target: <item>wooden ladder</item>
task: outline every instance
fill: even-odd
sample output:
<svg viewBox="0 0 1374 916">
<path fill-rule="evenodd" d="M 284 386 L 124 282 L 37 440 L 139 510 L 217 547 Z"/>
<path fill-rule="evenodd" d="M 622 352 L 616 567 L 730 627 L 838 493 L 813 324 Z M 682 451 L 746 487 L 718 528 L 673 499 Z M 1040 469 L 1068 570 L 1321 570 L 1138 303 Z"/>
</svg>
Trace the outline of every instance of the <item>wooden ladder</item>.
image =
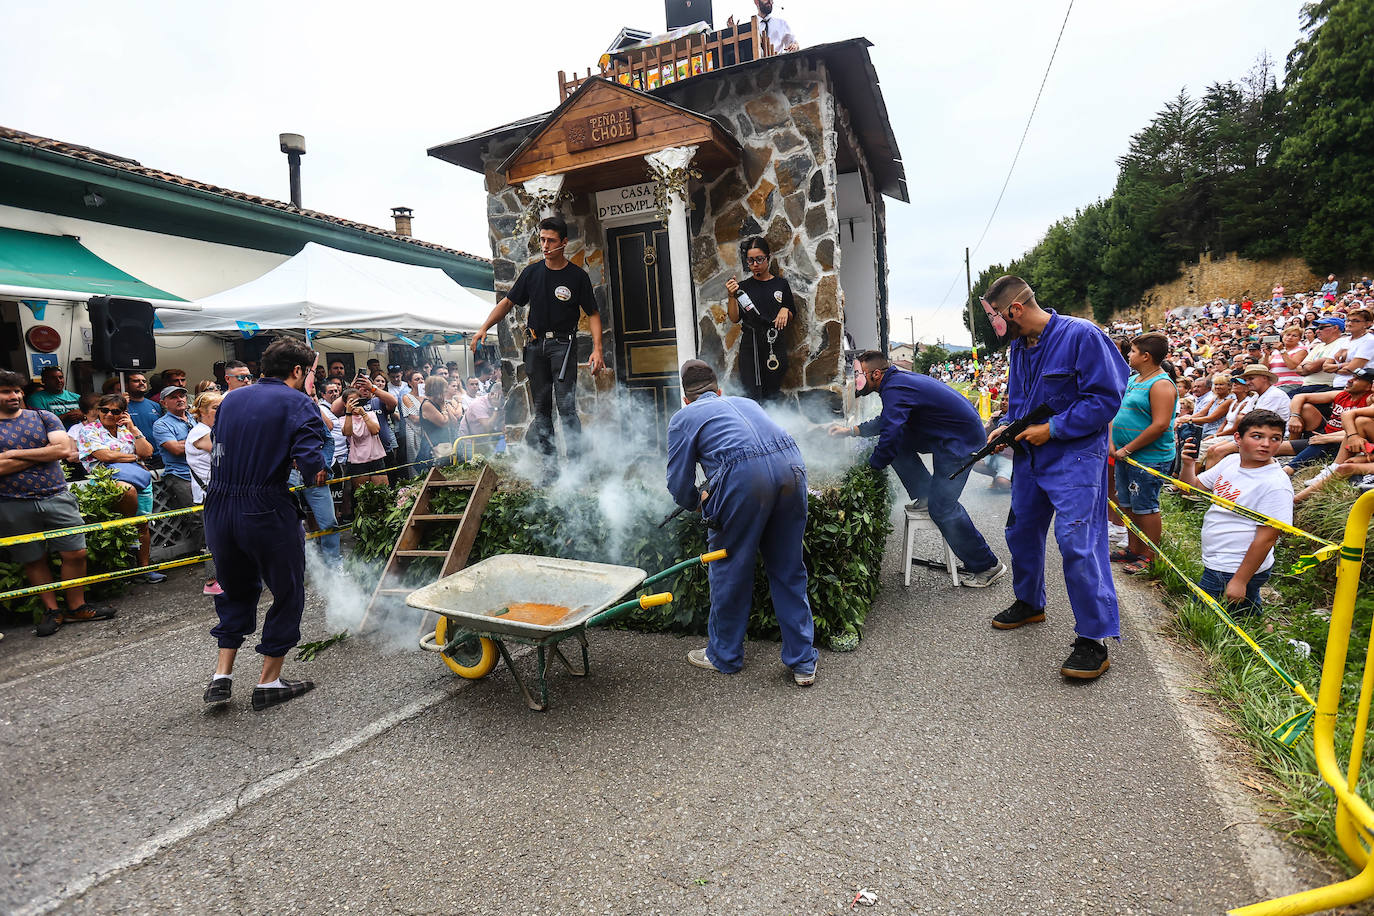
<svg viewBox="0 0 1374 916">
<path fill-rule="evenodd" d="M 409 560 L 442 556 L 444 561 L 436 579 L 444 577 L 464 568 L 480 528 L 481 517 L 497 484 L 496 474 L 485 464 L 475 479 L 447 479 L 438 467 L 431 469 L 425 479 L 358 626 L 360 632 L 364 632 L 375 607 L 400 600 L 419 586 L 400 587 Z M 468 502 L 461 514 L 432 513 L 431 498 L 439 488 L 461 488 L 471 490 Z M 451 524 L 456 522 L 456 526 L 447 550 L 419 549 L 428 526 L 435 524 Z"/>
</svg>

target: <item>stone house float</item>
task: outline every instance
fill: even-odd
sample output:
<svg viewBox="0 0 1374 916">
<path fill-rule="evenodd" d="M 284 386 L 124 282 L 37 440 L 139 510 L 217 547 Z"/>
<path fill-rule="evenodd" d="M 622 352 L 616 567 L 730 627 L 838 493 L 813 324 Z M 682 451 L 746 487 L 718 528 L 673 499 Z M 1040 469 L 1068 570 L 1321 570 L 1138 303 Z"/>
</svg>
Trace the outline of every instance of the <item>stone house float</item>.
<svg viewBox="0 0 1374 916">
<path fill-rule="evenodd" d="M 746 276 L 738 244 L 751 234 L 765 236 L 774 252 L 773 272 L 789 281 L 799 308 L 788 334 L 790 361 L 783 394 L 819 421 L 843 404 L 846 349 L 885 348 L 889 330 L 884 196 L 909 201 L 903 167 L 865 38 L 773 55 L 764 37 L 748 39 L 756 23 L 671 41 L 626 56 L 607 52 L 599 75 L 558 79 L 562 103 L 553 110 L 431 148 L 428 154 L 485 175 L 496 294 L 504 295 L 525 265 L 540 257 L 533 220 L 556 211 L 569 223 L 568 257 L 589 271 L 603 318 L 603 350 L 613 371 L 594 380 L 584 367 L 579 381 L 580 409 L 587 412 L 617 384 L 656 405 L 661 427 L 681 403 L 676 371 L 683 360 L 698 356 L 716 367 L 727 390 L 738 389 L 737 351 L 741 330 L 726 314 L 726 279 Z M 529 415 L 519 344 L 524 317 L 518 307 L 497 329 L 510 399 L 506 418 L 515 435 Z M 591 347 L 584 317 L 579 354 L 584 364 Z"/>
</svg>

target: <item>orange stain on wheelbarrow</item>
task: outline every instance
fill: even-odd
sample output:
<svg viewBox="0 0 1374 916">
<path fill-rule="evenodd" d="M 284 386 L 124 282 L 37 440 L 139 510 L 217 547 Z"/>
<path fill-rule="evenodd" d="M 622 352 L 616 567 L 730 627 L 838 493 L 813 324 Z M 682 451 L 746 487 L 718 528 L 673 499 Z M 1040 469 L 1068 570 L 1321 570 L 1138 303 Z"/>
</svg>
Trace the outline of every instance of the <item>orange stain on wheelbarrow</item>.
<svg viewBox="0 0 1374 916">
<path fill-rule="evenodd" d="M 499 610 L 491 616 L 499 616 L 503 619 L 513 620 L 540 626 L 553 626 L 557 624 L 570 613 L 570 607 L 553 604 L 521 602 L 508 604 L 504 609 L 504 613 Z"/>
</svg>

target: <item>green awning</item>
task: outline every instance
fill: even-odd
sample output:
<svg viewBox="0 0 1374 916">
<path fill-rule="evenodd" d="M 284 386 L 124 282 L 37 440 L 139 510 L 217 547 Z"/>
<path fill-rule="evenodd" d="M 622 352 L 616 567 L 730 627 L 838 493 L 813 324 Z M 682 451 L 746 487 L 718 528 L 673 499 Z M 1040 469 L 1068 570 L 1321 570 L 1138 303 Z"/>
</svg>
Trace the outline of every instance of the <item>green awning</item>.
<svg viewBox="0 0 1374 916">
<path fill-rule="evenodd" d="M 0 228 L 0 286 L 21 287 L 37 291 L 45 290 L 173 301 L 186 300 L 145 283 L 105 261 L 83 246 L 76 238 Z"/>
</svg>

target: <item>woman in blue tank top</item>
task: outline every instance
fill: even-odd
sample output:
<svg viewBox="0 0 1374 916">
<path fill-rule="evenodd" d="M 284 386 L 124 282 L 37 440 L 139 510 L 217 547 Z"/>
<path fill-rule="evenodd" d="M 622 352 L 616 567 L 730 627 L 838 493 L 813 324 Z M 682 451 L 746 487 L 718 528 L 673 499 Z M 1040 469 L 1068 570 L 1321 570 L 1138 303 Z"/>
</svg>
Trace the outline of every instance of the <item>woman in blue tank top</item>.
<svg viewBox="0 0 1374 916">
<path fill-rule="evenodd" d="M 1162 473 L 1169 473 L 1175 450 L 1174 421 L 1177 409 L 1177 388 L 1161 366 L 1168 351 L 1168 341 L 1164 334 L 1153 332 L 1139 335 L 1132 340 L 1128 363 L 1133 373 L 1128 380 L 1126 392 L 1112 428 L 1117 503 L 1121 510 L 1153 543 L 1158 544 L 1162 533 L 1159 494 L 1164 481 L 1124 460 L 1128 458 Z M 1131 532 L 1127 548 L 1113 553 L 1113 559 L 1127 563 L 1127 573 L 1142 572 L 1152 560 L 1152 552 L 1135 533 Z"/>
</svg>

